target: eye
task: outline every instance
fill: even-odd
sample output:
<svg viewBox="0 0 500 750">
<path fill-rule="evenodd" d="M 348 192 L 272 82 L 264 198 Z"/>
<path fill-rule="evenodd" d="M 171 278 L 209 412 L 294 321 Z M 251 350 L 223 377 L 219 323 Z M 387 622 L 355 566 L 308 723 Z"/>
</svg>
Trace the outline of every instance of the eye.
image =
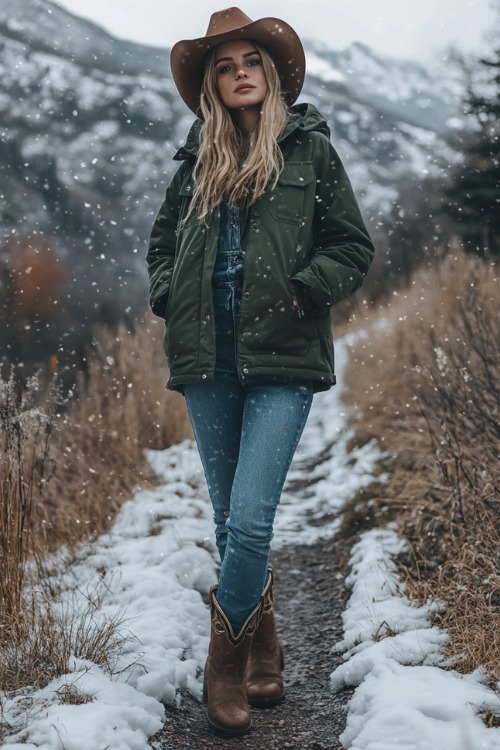
<svg viewBox="0 0 500 750">
<path fill-rule="evenodd" d="M 221 75 L 230 71 L 232 67 L 232 66 L 227 64 L 225 65 L 221 65 L 216 71 L 218 75 Z"/>
<path fill-rule="evenodd" d="M 254 58 L 248 61 L 248 65 L 252 67 L 255 66 L 261 65 L 261 59 L 259 58 Z"/>
</svg>

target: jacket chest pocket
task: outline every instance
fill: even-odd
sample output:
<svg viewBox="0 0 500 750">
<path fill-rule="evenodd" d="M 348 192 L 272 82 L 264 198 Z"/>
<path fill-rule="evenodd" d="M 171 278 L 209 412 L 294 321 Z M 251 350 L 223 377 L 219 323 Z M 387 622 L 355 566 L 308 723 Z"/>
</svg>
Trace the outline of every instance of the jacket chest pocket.
<svg viewBox="0 0 500 750">
<path fill-rule="evenodd" d="M 275 220 L 297 225 L 301 224 L 304 218 L 306 193 L 308 193 L 307 187 L 314 182 L 315 176 L 313 164 L 309 162 L 287 162 L 284 166 L 275 189 L 269 193 L 269 212 Z"/>
</svg>

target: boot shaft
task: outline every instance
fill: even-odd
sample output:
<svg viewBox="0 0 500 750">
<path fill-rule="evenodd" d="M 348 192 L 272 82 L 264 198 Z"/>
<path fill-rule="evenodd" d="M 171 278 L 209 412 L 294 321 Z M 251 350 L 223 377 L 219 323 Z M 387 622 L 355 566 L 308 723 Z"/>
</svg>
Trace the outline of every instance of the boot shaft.
<svg viewBox="0 0 500 750">
<path fill-rule="evenodd" d="M 251 730 L 251 716 L 246 691 L 245 676 L 252 640 L 262 617 L 264 602 L 262 596 L 257 606 L 250 614 L 239 633 L 235 634 L 229 621 L 216 599 L 217 586 L 213 586 L 210 591 L 211 637 L 204 678 L 204 698 L 207 703 L 207 715 L 209 723 L 214 730 L 228 736 L 237 736 Z"/>
</svg>

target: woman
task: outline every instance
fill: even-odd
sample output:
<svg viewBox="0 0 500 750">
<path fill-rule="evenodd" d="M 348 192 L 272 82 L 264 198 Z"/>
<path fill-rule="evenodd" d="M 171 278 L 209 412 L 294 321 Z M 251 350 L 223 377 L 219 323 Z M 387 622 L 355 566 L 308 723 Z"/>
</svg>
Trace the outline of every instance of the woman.
<svg viewBox="0 0 500 750">
<path fill-rule="evenodd" d="M 213 505 L 217 544 L 221 559 L 220 581 L 210 592 L 212 631 L 203 687 L 209 723 L 217 731 L 227 735 L 243 734 L 251 728 L 250 705 L 267 707 L 283 700 L 282 655 L 276 633 L 273 608 L 273 574 L 268 565 L 274 518 L 286 475 L 310 409 L 313 393 L 330 388 L 335 383 L 330 308 L 360 286 L 373 257 L 373 247 L 344 169 L 329 140 L 327 123 L 312 105 L 292 106 L 300 93 L 305 73 L 304 50 L 294 30 L 280 19 L 266 18 L 254 22 L 236 7 L 213 14 L 205 37 L 176 43 L 171 52 L 171 70 L 180 95 L 198 118 L 175 158 L 182 163 L 169 186 L 152 231 L 148 256 L 152 312 L 166 320 L 165 346 L 170 369 L 168 387 L 184 393 Z"/>
</svg>

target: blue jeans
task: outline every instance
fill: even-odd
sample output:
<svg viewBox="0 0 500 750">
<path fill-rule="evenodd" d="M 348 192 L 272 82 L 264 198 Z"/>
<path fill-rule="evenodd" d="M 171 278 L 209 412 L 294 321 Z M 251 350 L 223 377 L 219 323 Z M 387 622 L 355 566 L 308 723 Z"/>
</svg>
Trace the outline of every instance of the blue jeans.
<svg viewBox="0 0 500 750">
<path fill-rule="evenodd" d="M 184 392 L 194 432 L 204 469 L 213 506 L 217 545 L 222 562 L 217 593 L 218 602 L 237 633 L 258 602 L 266 583 L 274 519 L 287 473 L 311 407 L 313 392 L 312 383 L 260 376 L 239 379 L 236 364 L 237 332 L 241 294 L 241 277 L 235 278 L 238 258 L 232 253 L 227 253 L 224 261 L 218 256 L 213 292 L 217 350 L 215 376 L 213 382 L 184 385 Z M 221 266 L 227 262 L 226 274 Z"/>
</svg>

